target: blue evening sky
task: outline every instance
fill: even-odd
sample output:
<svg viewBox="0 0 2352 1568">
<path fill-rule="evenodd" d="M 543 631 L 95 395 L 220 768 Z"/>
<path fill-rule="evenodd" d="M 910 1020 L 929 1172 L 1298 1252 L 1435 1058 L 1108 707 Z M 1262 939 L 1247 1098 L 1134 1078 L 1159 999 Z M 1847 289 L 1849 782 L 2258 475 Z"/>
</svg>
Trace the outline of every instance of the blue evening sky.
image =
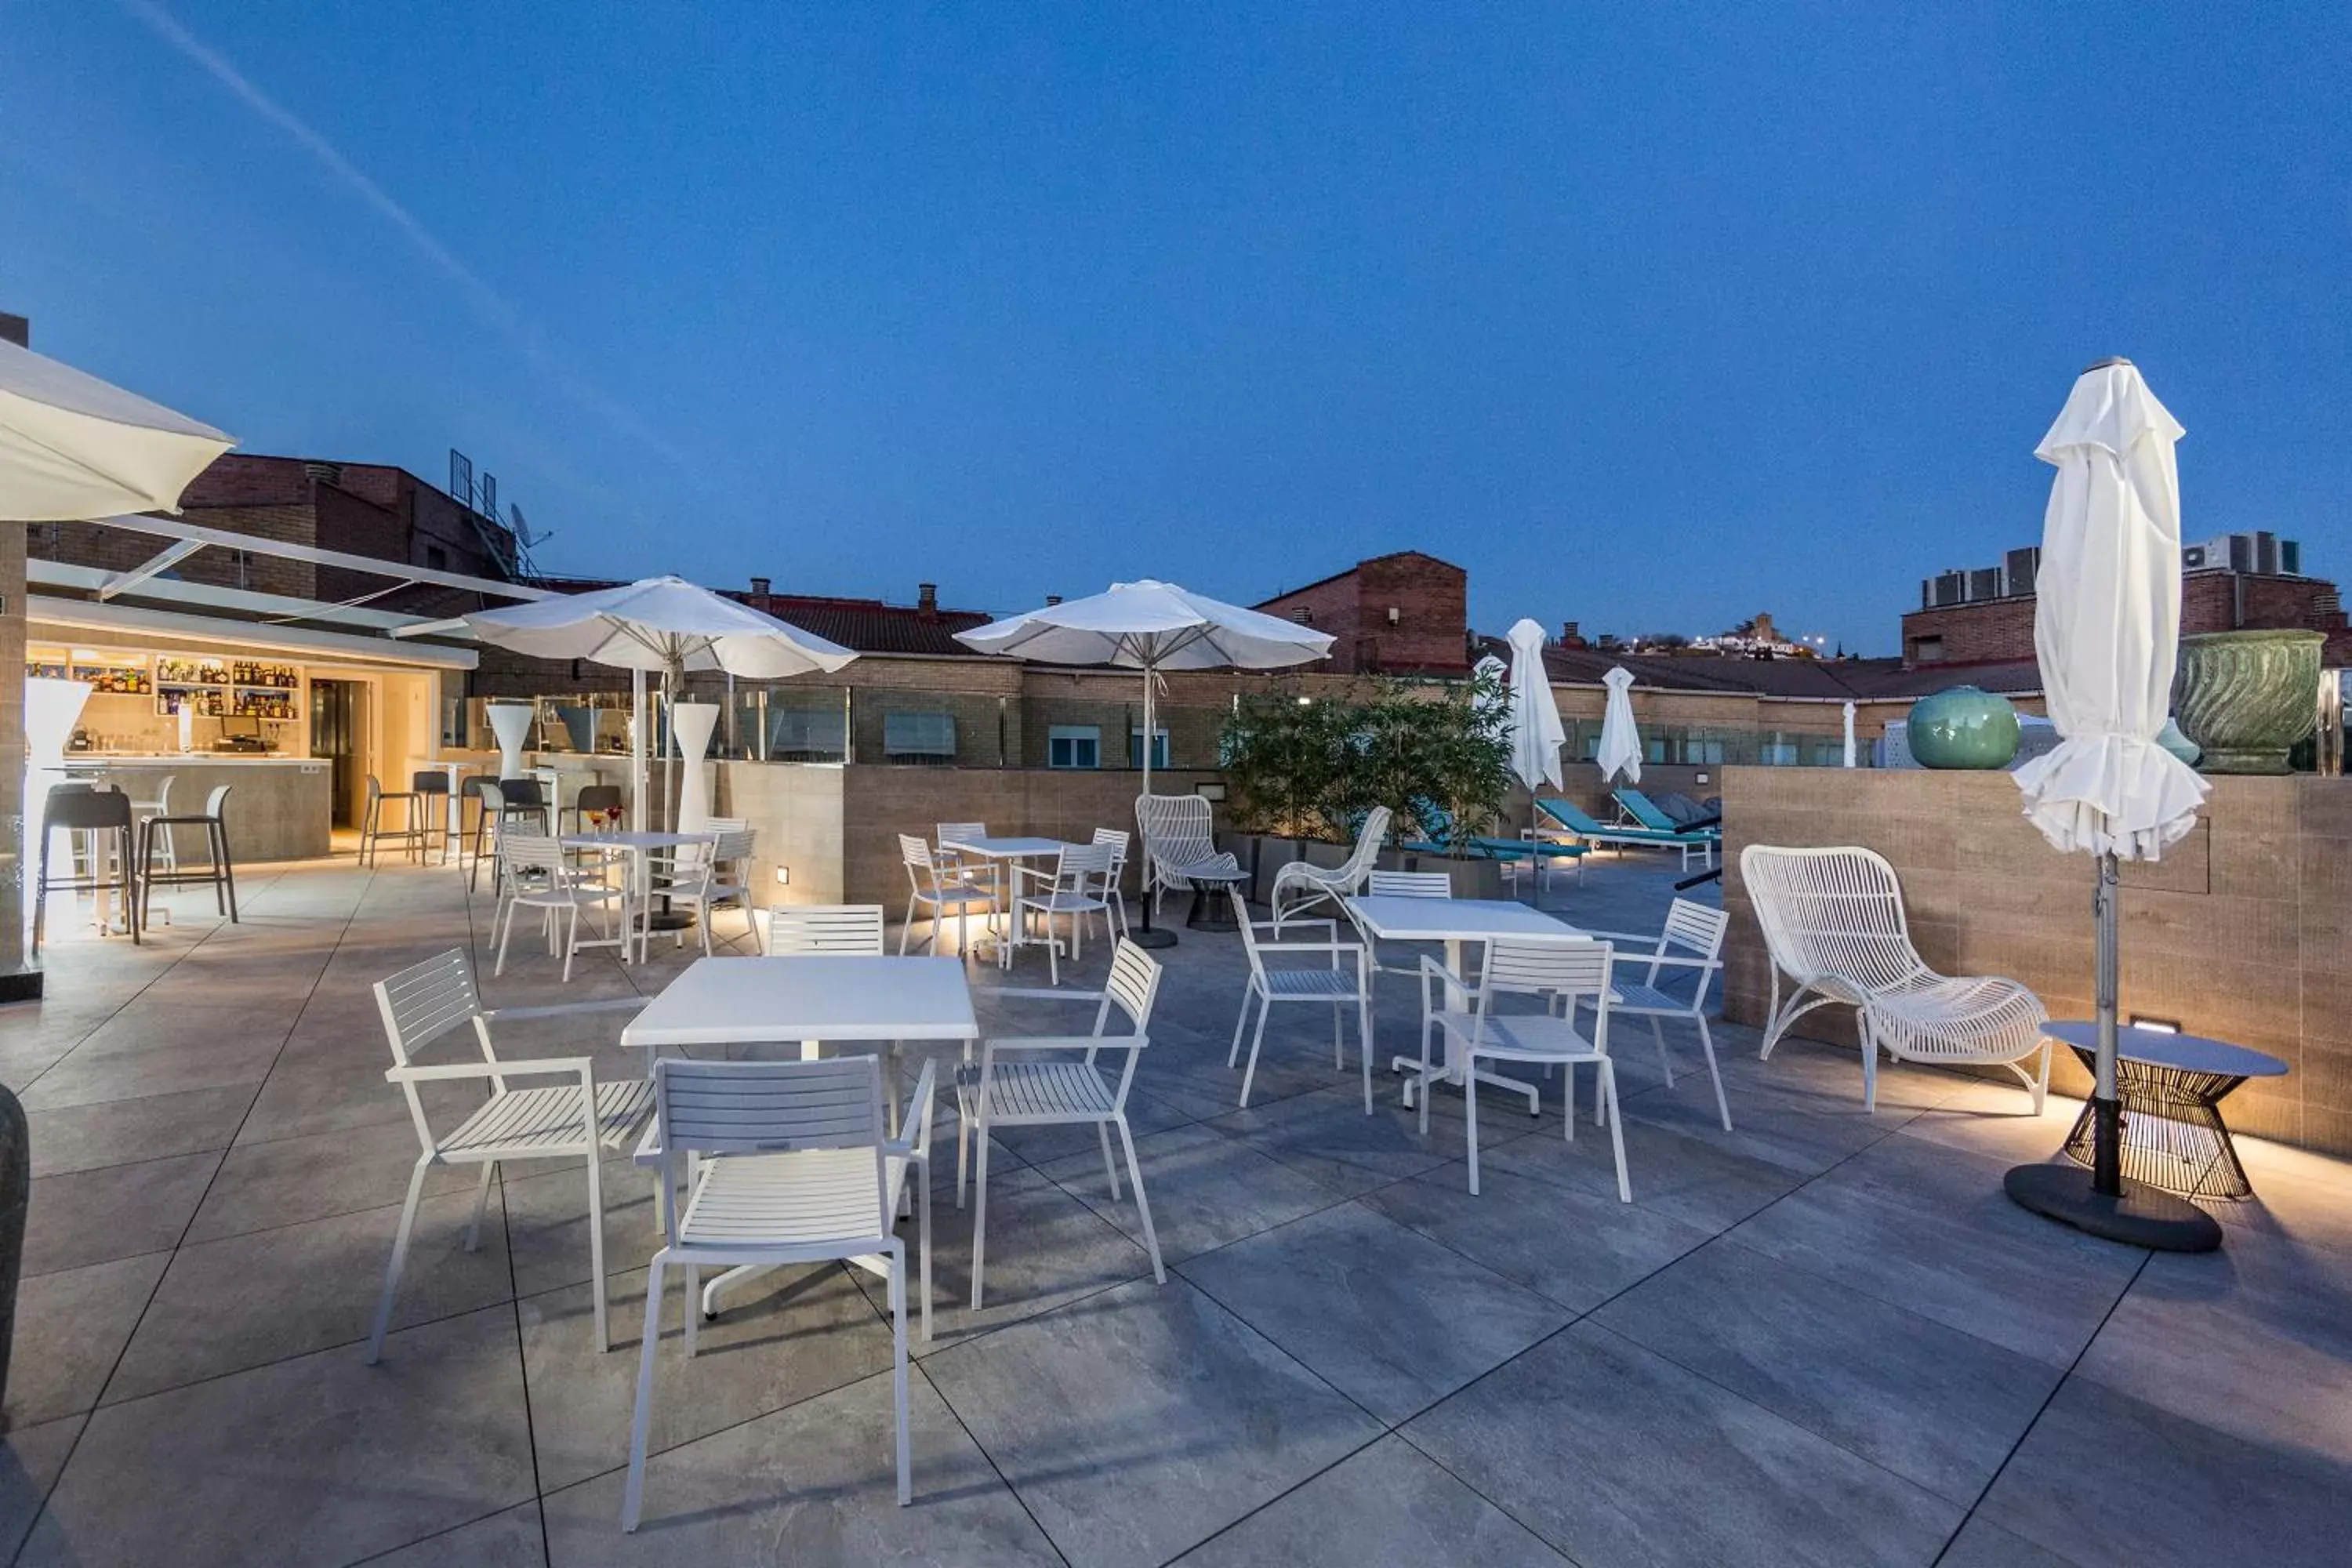
<svg viewBox="0 0 2352 1568">
<path fill-rule="evenodd" d="M 2187 533 L 2268 527 L 2305 540 L 2311 570 L 2352 574 L 2352 33 L 2340 5 L 1687 5 L 487 4 L 477 0 L 0 0 L 0 308 L 31 315 L 36 346 L 232 430 L 250 450 L 397 463 L 439 482 L 457 445 L 553 536 L 543 566 L 908 599 L 926 579 L 953 605 L 1001 611 L 1149 574 L 1247 602 L 1388 549 L 1424 548 L 1470 570 L 1475 623 L 1579 618 L 1589 629 L 1714 631 L 1749 613 L 1885 653 L 1922 575 L 2037 539 L 2047 479 L 2030 450 L 2091 358 L 2128 353 L 2180 419 Z"/>
</svg>

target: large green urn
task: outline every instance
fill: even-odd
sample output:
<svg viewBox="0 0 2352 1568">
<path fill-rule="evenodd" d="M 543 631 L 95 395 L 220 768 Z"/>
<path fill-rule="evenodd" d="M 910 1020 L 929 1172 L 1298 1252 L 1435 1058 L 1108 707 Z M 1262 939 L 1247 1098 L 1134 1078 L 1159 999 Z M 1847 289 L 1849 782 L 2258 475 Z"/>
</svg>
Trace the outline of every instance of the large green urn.
<svg viewBox="0 0 2352 1568">
<path fill-rule="evenodd" d="M 2016 710 L 2007 699 L 1965 684 L 1932 694 L 1915 702 L 1907 717 L 1906 736 L 1912 756 L 1925 768 L 1956 770 L 1995 770 L 2008 767 L 2019 749 L 2021 731 Z"/>
<path fill-rule="evenodd" d="M 2283 774 L 2289 772 L 2289 750 L 2312 733 L 2316 724 L 2323 633 L 2300 629 L 2262 629 L 2199 634 L 2181 638 L 2174 705 L 2180 730 L 2202 750 L 2198 769 L 2210 773 Z"/>
</svg>

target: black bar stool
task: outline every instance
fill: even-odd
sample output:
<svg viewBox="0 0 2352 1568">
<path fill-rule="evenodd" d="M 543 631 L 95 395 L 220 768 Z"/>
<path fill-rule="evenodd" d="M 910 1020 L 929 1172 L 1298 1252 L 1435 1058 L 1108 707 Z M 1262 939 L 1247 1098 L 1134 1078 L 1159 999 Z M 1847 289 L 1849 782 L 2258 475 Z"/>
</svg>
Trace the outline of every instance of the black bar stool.
<svg viewBox="0 0 2352 1568">
<path fill-rule="evenodd" d="M 211 884 L 215 893 L 216 908 L 234 923 L 241 923 L 236 903 L 232 864 L 226 831 L 224 804 L 233 786 L 225 784 L 210 790 L 202 815 L 161 815 L 148 819 L 140 826 L 138 854 L 143 900 L 152 900 L 153 887 Z M 191 868 L 182 864 L 160 870 L 152 864 L 158 835 L 182 826 L 204 828 L 210 865 Z"/>
<path fill-rule="evenodd" d="M 574 831 L 584 831 L 586 818 L 592 814 L 620 811 L 625 804 L 625 794 L 619 785 L 601 784 L 584 785 L 578 791 L 572 805 L 564 809 L 570 812 Z"/>
<path fill-rule="evenodd" d="M 45 932 L 46 898 L 50 890 L 100 891 L 120 889 L 123 899 L 125 921 L 135 945 L 140 940 L 142 918 L 137 859 L 133 856 L 133 823 L 131 801 L 118 790 L 96 790 L 84 784 L 54 786 L 47 794 L 35 901 L 32 951 L 37 956 Z M 112 874 L 109 874 L 103 842 L 93 840 L 87 876 L 73 873 L 70 849 L 68 876 L 54 879 L 50 873 L 51 847 L 58 830 L 115 834 Z"/>
<path fill-rule="evenodd" d="M 469 893 L 476 886 L 484 856 L 484 835 L 490 835 L 494 889 L 498 885 L 498 872 L 502 862 L 496 846 L 510 822 L 520 822 L 529 829 L 550 835 L 555 830 L 551 814 L 548 809 L 540 780 L 525 777 L 478 782 L 484 808 L 476 828 L 473 866 L 467 876 Z"/>
<path fill-rule="evenodd" d="M 413 858 L 421 858 L 420 846 L 425 835 L 418 820 L 420 803 L 415 792 L 385 792 L 374 774 L 366 775 L 367 795 L 361 826 L 361 843 L 358 860 L 362 867 L 380 861 L 380 847 L 387 838 L 395 842 Z M 383 825 L 384 805 L 392 801 L 404 804 L 404 823 L 397 830 L 387 830 Z"/>
<path fill-rule="evenodd" d="M 443 865 L 449 861 L 453 835 L 448 822 L 451 793 L 449 774 L 441 770 L 420 770 L 412 773 L 410 810 L 419 826 L 425 853 L 430 855 L 434 834 L 440 834 Z"/>
</svg>

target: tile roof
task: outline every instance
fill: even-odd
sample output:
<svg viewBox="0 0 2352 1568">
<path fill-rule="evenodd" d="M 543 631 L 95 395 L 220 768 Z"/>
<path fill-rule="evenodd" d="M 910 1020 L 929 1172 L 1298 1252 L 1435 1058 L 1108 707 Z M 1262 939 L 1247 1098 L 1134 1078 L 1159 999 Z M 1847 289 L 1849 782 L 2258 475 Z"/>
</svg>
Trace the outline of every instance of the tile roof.
<svg viewBox="0 0 2352 1568">
<path fill-rule="evenodd" d="M 1906 668 L 1895 658 L 1830 660 L 1801 658 L 1755 659 L 1708 655 L 1667 656 L 1630 654 L 1594 647 L 1574 648 L 1548 646 L 1544 653 L 1548 673 L 1559 683 L 1599 685 L 1609 668 L 1621 665 L 1633 674 L 1638 688 L 1700 693 L 1747 694 L 1790 700 L 1899 700 L 1967 683 L 2006 694 L 2038 693 L 2042 688 L 2038 668 L 2032 660 L 1979 665 L 1933 665 Z M 1509 648 L 1501 638 L 1482 638 L 1479 651 L 1507 659 Z"/>
<path fill-rule="evenodd" d="M 717 589 L 717 593 L 862 654 L 908 655 L 945 658 L 984 658 L 955 639 L 954 633 L 987 624 L 993 617 L 980 612 L 892 605 L 877 599 L 759 593 L 736 589 Z M 544 577 L 534 579 L 534 585 L 566 593 L 585 593 L 621 585 L 621 580 Z"/>
</svg>

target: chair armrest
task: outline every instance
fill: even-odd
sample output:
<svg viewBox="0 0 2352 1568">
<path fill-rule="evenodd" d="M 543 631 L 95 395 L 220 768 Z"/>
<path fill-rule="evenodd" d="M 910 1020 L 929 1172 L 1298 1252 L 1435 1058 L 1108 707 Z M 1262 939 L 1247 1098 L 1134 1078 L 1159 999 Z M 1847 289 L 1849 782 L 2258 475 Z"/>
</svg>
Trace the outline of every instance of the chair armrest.
<svg viewBox="0 0 2352 1568">
<path fill-rule="evenodd" d="M 901 1137 L 885 1142 L 885 1149 L 888 1152 L 909 1158 L 927 1158 L 937 1082 L 936 1060 L 926 1058 L 900 1119 Z"/>
<path fill-rule="evenodd" d="M 395 1067 L 386 1070 L 386 1082 L 405 1083 L 470 1079 L 567 1075 L 578 1073 L 584 1083 L 592 1080 L 593 1060 L 585 1057 L 542 1058 L 520 1061 L 486 1061 L 423 1066 Z"/>
<path fill-rule="evenodd" d="M 1303 928 L 1321 928 L 1332 941 L 1337 939 L 1339 921 L 1329 918 L 1294 917 L 1278 922 L 1272 921 L 1252 921 L 1248 922 L 1254 931 L 1271 932 L 1279 940 L 1286 931 Z M 1285 941 L 1281 943 L 1286 946 L 1294 945 Z"/>
<path fill-rule="evenodd" d="M 1424 982 L 1432 978 L 1439 979 L 1452 991 L 1457 994 L 1465 1001 L 1473 1000 L 1477 994 L 1475 988 L 1432 955 L 1423 954 L 1419 962 L 1419 972 Z"/>
<path fill-rule="evenodd" d="M 652 997 L 635 996 L 571 1004 L 510 1007 L 488 1011 L 482 1015 L 485 1020 L 520 1020 L 607 1012 L 641 1010 L 651 1002 Z"/>
<path fill-rule="evenodd" d="M 1260 947 L 1259 952 L 1261 958 L 1292 954 L 1326 953 L 1363 953 L 1363 944 L 1336 942 L 1286 942 Z"/>
<path fill-rule="evenodd" d="M 1724 962 L 1719 959 L 1709 960 L 1688 955 L 1633 953 L 1619 953 L 1613 955 L 1617 963 L 1629 968 L 1645 964 L 1671 966 L 1709 972 L 1721 969 Z"/>
</svg>

